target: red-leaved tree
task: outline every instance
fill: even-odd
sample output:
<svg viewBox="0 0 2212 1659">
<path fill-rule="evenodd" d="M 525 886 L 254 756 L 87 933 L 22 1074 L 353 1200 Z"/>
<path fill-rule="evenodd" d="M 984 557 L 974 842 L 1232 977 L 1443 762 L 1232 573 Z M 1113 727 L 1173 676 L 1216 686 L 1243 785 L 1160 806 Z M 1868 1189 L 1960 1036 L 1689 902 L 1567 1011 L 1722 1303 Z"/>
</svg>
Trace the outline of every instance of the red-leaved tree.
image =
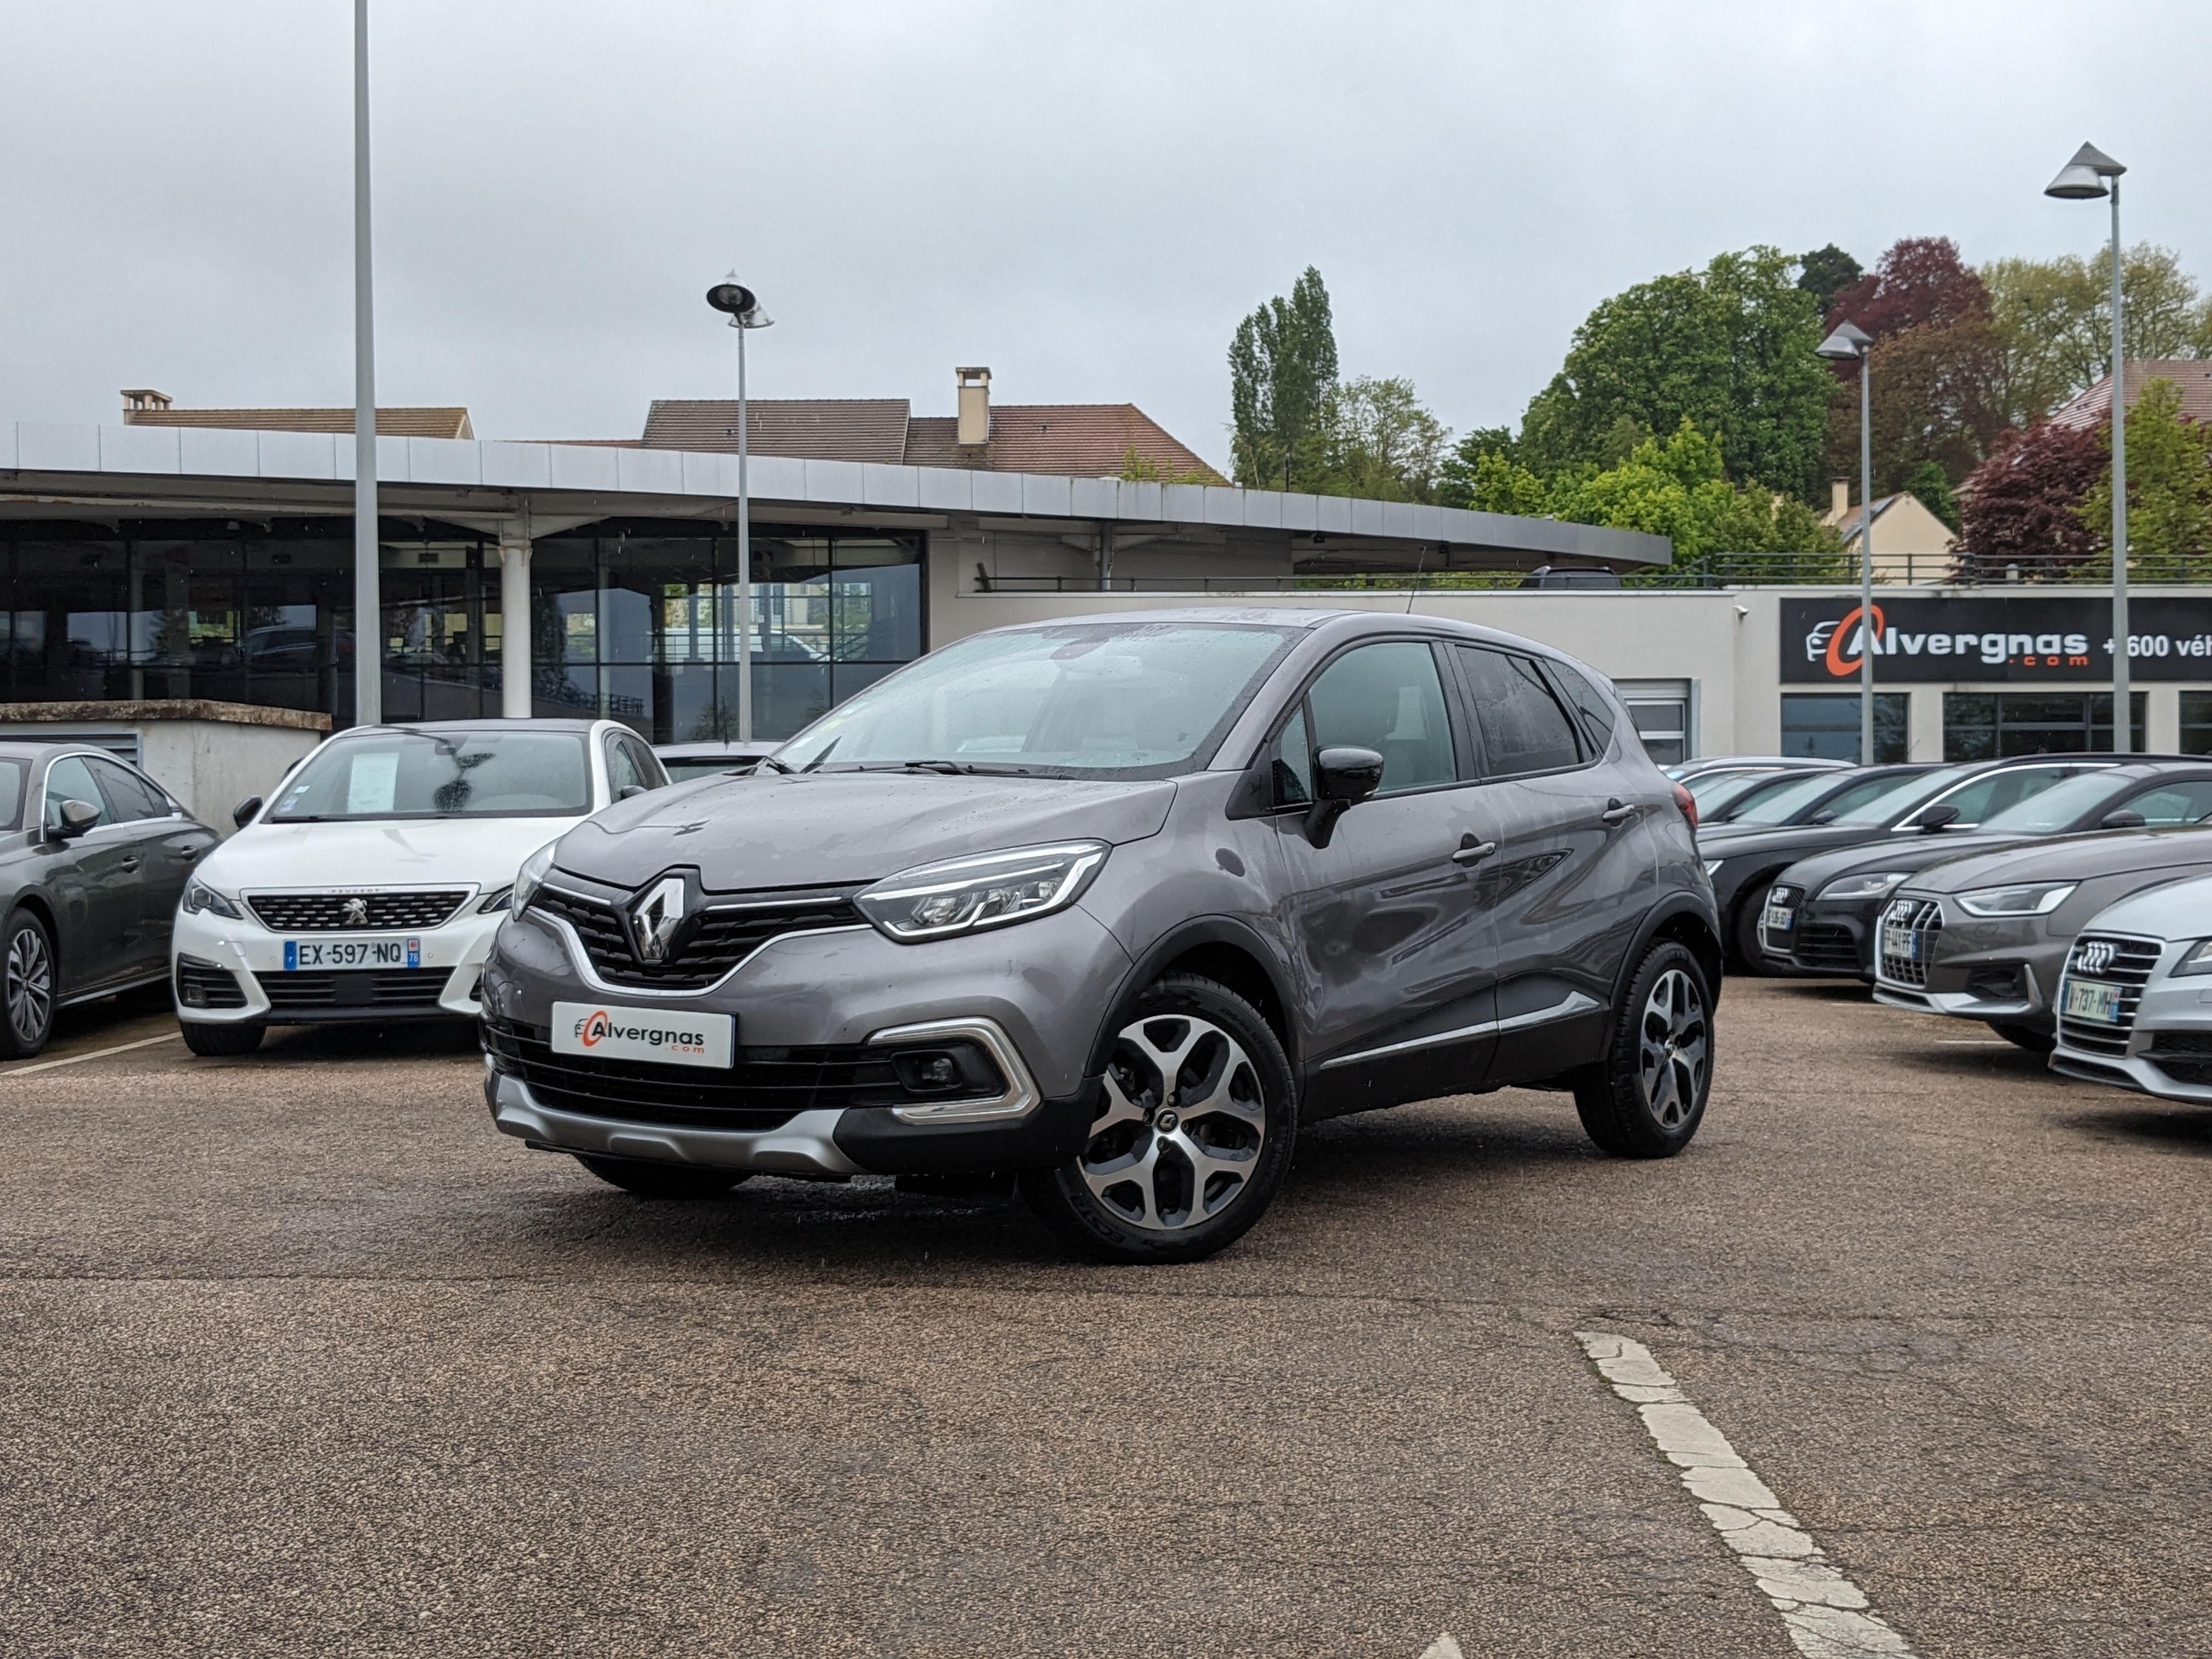
<svg viewBox="0 0 2212 1659">
<path fill-rule="evenodd" d="M 1991 300 L 1978 274 L 1962 262 L 1956 246 L 1948 236 L 1901 239 L 1887 251 L 1875 268 L 1838 295 L 1824 319 L 1831 329 L 1847 319 L 1876 337 L 1905 327 L 1947 326 L 1970 318 L 1987 318 Z"/>
<path fill-rule="evenodd" d="M 2098 426 L 2060 426 L 2046 422 L 2027 430 L 2008 429 L 1990 458 L 1976 467 L 1960 492 L 1961 532 L 1958 545 L 1957 579 L 1966 581 L 2002 580 L 2014 565 L 2025 580 L 2054 577 L 2090 558 L 2096 548 L 2095 538 L 2079 514 L 2078 507 L 2104 476 L 2108 462 L 2106 441 Z"/>
</svg>

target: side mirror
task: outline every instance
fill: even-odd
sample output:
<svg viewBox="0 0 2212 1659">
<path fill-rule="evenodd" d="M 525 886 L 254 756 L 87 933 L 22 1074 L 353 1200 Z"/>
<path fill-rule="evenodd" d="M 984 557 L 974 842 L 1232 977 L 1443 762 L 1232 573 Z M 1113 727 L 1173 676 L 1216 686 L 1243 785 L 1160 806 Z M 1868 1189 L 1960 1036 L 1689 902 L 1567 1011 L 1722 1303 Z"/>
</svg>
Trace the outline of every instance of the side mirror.
<svg viewBox="0 0 2212 1659">
<path fill-rule="evenodd" d="M 248 796 L 238 803 L 232 815 L 235 825 L 242 830 L 258 814 L 264 802 L 261 795 Z"/>
<path fill-rule="evenodd" d="M 1808 822 L 1813 825 L 1825 825 L 1834 821 L 1838 815 L 1833 809 L 1824 807 L 1812 814 Z"/>
<path fill-rule="evenodd" d="M 2131 809 L 2122 808 L 2108 812 L 2100 821 L 2100 827 L 2107 830 L 2144 828 L 2147 821 L 2142 814 Z"/>
<path fill-rule="evenodd" d="M 1930 806 L 1923 811 L 1913 821 L 1916 826 L 1924 833 L 1938 833 L 1960 817 L 1959 807 L 1954 805 L 1943 804 Z"/>
<path fill-rule="evenodd" d="M 1380 786 L 1385 764 L 1382 756 L 1370 749 L 1350 746 L 1334 746 L 1322 750 L 1316 758 L 1316 799 L 1305 817 L 1303 830 L 1310 842 L 1317 848 L 1329 846 L 1337 820 L 1352 806 L 1370 798 Z"/>
<path fill-rule="evenodd" d="M 617 800 L 628 800 L 649 792 L 645 786 L 639 784 L 633 784 L 623 787 L 617 795 Z"/>
<path fill-rule="evenodd" d="M 102 808 L 78 799 L 68 799 L 59 804 L 56 822 L 50 831 L 50 838 L 55 841 L 66 841 L 82 836 L 97 823 L 101 815 Z"/>
</svg>

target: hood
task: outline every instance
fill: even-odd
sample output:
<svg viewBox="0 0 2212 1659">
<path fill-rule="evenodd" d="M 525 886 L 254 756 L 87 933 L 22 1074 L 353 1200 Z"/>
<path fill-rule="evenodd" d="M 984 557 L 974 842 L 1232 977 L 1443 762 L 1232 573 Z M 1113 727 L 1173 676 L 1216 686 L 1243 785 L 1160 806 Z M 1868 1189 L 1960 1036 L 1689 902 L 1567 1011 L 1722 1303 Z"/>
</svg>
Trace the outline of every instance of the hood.
<svg viewBox="0 0 2212 1659">
<path fill-rule="evenodd" d="M 2212 868 L 2212 830 L 2191 825 L 2154 830 L 2123 830 L 2045 839 L 1947 860 L 1905 884 L 1912 890 L 1934 893 L 1951 893 L 2014 883 L 2077 880 L 2161 869 Z"/>
<path fill-rule="evenodd" d="M 509 884 L 528 855 L 574 827 L 580 817 L 485 817 L 314 823 L 255 823 L 240 831 L 208 856 L 198 872 L 212 886 L 228 892 L 278 889 L 476 884 L 487 890 Z"/>
<path fill-rule="evenodd" d="M 1876 871 L 1917 872 L 1945 860 L 2015 845 L 2031 838 L 2014 836 L 1940 833 L 1933 834 L 1884 835 L 1878 843 L 1864 843 L 1805 858 L 1786 869 L 1780 881 L 1815 891 L 1842 874 Z"/>
<path fill-rule="evenodd" d="M 672 866 L 696 866 L 706 889 L 717 891 L 868 883 L 923 862 L 1060 840 L 1097 838 L 1119 844 L 1158 834 L 1176 793 L 1176 784 L 963 776 L 903 773 L 757 774 L 650 793 L 611 808 L 565 836 L 555 857 L 558 868 L 621 888 L 635 886 Z"/>
<path fill-rule="evenodd" d="M 2091 919 L 2081 931 L 2124 933 L 2167 939 L 2212 937 L 2212 874 L 2165 884 L 2121 900 Z"/>
</svg>

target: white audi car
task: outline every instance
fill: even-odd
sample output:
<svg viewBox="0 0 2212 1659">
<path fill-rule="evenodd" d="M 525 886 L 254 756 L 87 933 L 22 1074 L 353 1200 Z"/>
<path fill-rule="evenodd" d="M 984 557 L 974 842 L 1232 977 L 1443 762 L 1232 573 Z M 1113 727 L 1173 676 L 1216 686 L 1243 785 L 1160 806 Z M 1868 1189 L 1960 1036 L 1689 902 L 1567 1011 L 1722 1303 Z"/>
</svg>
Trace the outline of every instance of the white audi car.
<svg viewBox="0 0 2212 1659">
<path fill-rule="evenodd" d="M 173 931 L 170 968 L 183 1036 L 196 1054 L 250 1053 L 270 1024 L 477 1017 L 478 975 L 522 863 L 595 811 L 669 781 L 648 744 L 629 728 L 609 720 L 486 720 L 378 726 L 335 735 L 286 775 L 270 801 L 251 799 L 238 808 L 239 832 L 200 863 L 181 900 Z"/>
<path fill-rule="evenodd" d="M 2148 890 L 2116 902 L 2087 922 L 2069 951 L 2054 1001 L 2057 1017 L 2057 1043 L 2048 1061 L 2051 1069 L 2069 1076 L 2198 1104 L 2212 1103 L 2212 877 L 2200 877 Z"/>
</svg>

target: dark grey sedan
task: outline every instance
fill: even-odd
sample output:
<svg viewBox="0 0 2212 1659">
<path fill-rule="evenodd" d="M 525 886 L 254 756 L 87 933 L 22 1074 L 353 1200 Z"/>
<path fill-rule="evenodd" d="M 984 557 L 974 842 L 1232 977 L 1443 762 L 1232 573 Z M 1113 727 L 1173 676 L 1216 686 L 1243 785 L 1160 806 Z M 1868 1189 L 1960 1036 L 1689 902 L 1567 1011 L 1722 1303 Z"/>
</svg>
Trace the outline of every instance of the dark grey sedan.
<svg viewBox="0 0 2212 1659">
<path fill-rule="evenodd" d="M 104 750 L 71 745 L 0 744 L 0 1058 L 27 1058 L 45 1048 L 58 1009 L 165 979 L 169 931 L 179 897 L 196 862 L 218 839 L 146 775 Z"/>
</svg>

